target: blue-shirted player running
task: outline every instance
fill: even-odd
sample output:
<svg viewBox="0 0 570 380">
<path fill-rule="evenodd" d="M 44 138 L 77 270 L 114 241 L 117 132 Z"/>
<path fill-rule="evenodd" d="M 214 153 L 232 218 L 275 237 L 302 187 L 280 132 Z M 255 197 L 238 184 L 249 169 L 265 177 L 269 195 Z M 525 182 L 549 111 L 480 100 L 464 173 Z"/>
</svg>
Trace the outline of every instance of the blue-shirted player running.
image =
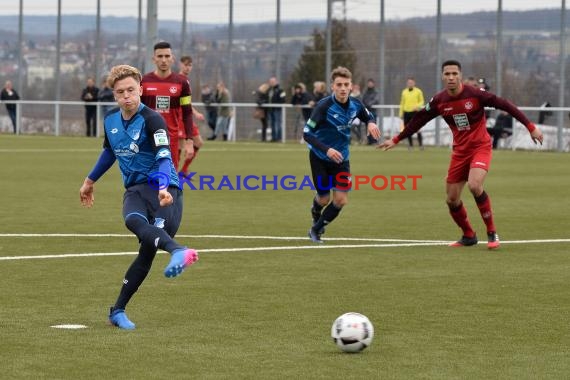
<svg viewBox="0 0 570 380">
<path fill-rule="evenodd" d="M 324 228 L 336 218 L 342 209 L 348 202 L 348 192 L 350 188 L 350 176 L 349 147 L 351 135 L 351 128 L 356 119 L 366 123 L 368 134 L 378 141 L 380 132 L 375 122 L 375 118 L 358 99 L 349 96 L 352 89 L 352 74 L 346 67 L 338 67 L 331 72 L 332 90 L 332 95 L 323 99 L 317 104 L 304 128 L 304 138 L 310 148 L 310 160 L 313 182 L 317 192 L 311 209 L 313 224 L 309 232 L 309 236 L 313 242 L 322 243 L 321 236 L 324 232 Z M 332 203 L 329 196 L 331 188 L 333 192 Z"/>
<path fill-rule="evenodd" d="M 140 244 L 138 255 L 125 274 L 122 287 L 115 305 L 111 307 L 109 318 L 110 323 L 122 329 L 135 329 L 135 324 L 129 320 L 125 313 L 125 307 L 147 276 L 158 248 L 171 253 L 171 259 L 164 272 L 166 277 L 177 277 L 185 268 L 198 260 L 197 251 L 178 244 L 173 238 L 179 228 L 183 207 L 183 198 L 176 171 L 172 162 L 167 127 L 161 115 L 142 104 L 140 100 L 142 92 L 140 72 L 134 67 L 126 65 L 119 65 L 112 68 L 108 78 L 109 85 L 112 89 L 119 107 L 108 112 L 104 118 L 105 138 L 103 150 L 94 168 L 84 181 L 80 191 L 81 204 L 86 207 L 92 207 L 94 200 L 94 184 L 117 160 L 126 190 L 123 201 L 123 215 L 127 228 L 138 237 Z"/>
</svg>

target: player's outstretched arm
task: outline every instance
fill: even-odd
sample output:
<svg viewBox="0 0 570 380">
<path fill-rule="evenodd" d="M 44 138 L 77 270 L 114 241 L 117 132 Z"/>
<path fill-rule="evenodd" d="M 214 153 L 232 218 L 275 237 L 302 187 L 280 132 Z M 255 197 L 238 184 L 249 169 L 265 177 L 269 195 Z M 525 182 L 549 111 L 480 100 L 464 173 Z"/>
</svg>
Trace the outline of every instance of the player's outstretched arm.
<svg viewBox="0 0 570 380">
<path fill-rule="evenodd" d="M 83 184 L 80 189 L 80 198 L 81 204 L 85 207 L 90 208 L 93 206 L 94 200 L 94 181 L 88 178 L 86 178 Z"/>
</svg>

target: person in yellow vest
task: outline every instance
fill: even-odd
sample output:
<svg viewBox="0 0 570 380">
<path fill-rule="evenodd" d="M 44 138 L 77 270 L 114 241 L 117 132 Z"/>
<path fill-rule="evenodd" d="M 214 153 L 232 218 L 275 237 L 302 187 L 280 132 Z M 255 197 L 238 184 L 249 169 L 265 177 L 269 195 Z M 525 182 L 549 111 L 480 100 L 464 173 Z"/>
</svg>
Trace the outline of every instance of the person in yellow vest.
<svg viewBox="0 0 570 380">
<path fill-rule="evenodd" d="M 424 106 L 424 98 L 422 90 L 416 86 L 415 78 L 411 77 L 407 77 L 407 87 L 402 91 L 400 105 L 399 116 L 403 121 L 403 125 L 406 126 L 416 113 L 418 111 Z M 420 149 L 423 150 L 422 134 L 418 132 L 417 135 Z M 409 150 L 413 149 L 413 143 L 412 136 L 408 136 Z"/>
</svg>

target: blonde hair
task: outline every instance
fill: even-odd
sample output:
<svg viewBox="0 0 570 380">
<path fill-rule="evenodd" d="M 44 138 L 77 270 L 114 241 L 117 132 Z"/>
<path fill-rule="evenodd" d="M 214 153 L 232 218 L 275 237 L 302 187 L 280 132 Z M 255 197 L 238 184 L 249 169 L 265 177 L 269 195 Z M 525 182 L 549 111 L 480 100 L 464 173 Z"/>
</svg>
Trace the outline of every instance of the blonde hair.
<svg viewBox="0 0 570 380">
<path fill-rule="evenodd" d="M 142 79 L 142 75 L 138 69 L 132 66 L 128 65 L 119 65 L 112 67 L 110 72 L 107 78 L 107 83 L 110 88 L 114 88 L 115 83 L 120 80 L 131 77 L 137 81 L 137 83 L 140 83 Z"/>
<path fill-rule="evenodd" d="M 322 81 L 315 81 L 313 85 L 314 91 L 315 92 L 326 92 L 326 83 Z"/>
<path fill-rule="evenodd" d="M 347 67 L 338 66 L 338 67 L 334 69 L 331 73 L 331 81 L 333 81 L 338 77 L 342 77 L 348 79 L 352 79 L 352 74 L 349 69 L 345 68 Z"/>
</svg>

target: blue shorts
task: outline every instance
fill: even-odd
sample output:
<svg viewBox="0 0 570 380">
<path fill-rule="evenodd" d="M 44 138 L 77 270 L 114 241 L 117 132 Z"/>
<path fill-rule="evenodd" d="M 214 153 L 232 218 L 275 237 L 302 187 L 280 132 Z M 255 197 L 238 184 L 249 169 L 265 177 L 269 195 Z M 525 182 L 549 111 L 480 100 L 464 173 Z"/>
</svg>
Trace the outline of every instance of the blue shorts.
<svg viewBox="0 0 570 380">
<path fill-rule="evenodd" d="M 173 204 L 165 207 L 160 207 L 158 196 L 158 190 L 146 183 L 131 186 L 125 190 L 123 201 L 123 219 L 132 214 L 136 214 L 146 218 L 149 223 L 154 225 L 163 229 L 172 237 L 174 237 L 180 225 L 183 209 L 183 200 L 182 191 L 177 187 L 169 186 L 168 189 L 173 198 Z"/>
</svg>

